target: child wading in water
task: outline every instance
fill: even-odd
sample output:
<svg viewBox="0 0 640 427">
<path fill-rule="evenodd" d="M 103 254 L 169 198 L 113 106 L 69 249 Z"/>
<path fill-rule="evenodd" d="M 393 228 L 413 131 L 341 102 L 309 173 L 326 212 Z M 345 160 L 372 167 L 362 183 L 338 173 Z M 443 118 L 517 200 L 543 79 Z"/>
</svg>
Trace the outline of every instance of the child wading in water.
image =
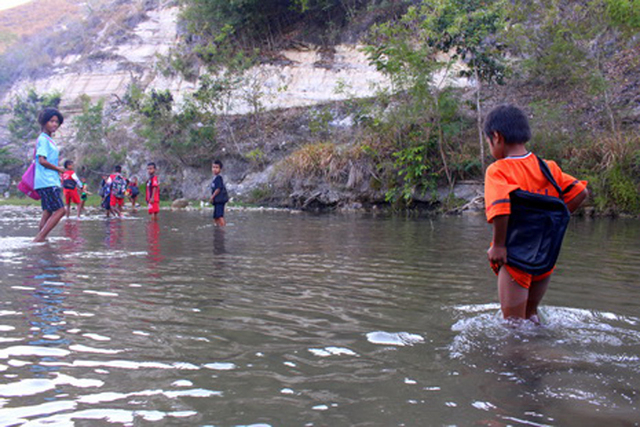
<svg viewBox="0 0 640 427">
<path fill-rule="evenodd" d="M 71 203 L 78 205 L 77 212 L 77 217 L 80 218 L 86 199 L 86 191 L 84 188 L 84 184 L 79 178 L 74 170 L 74 163 L 71 159 L 64 162 L 64 171 L 61 176 L 64 198 L 66 205 L 66 215 L 68 219 L 71 211 Z M 81 198 L 79 191 L 82 191 L 84 198 Z"/>
<path fill-rule="evenodd" d="M 138 179 L 136 176 L 131 177 L 127 186 L 127 194 L 132 206 L 132 211 L 135 212 L 136 210 L 136 206 L 137 198 L 139 194 Z"/>
<path fill-rule="evenodd" d="M 212 173 L 214 174 L 214 178 L 211 184 L 211 192 L 210 203 L 212 203 L 214 207 L 213 218 L 216 225 L 225 227 L 226 223 L 224 216 L 224 209 L 225 205 L 228 201 L 228 194 L 222 177 L 220 174 L 223 166 L 221 160 L 215 160 L 212 164 Z"/>
<path fill-rule="evenodd" d="M 39 231 L 33 242 L 43 242 L 51 231 L 58 223 L 65 214 L 65 210 L 61 195 L 61 186 L 60 175 L 65 170 L 58 166 L 59 154 L 59 149 L 52 137 L 54 133 L 62 124 L 64 119 L 61 113 L 56 108 L 46 108 L 39 114 L 38 119 L 42 132 L 38 138 L 36 148 L 36 160 L 34 188 L 41 197 L 42 216 L 39 225 Z"/>
<path fill-rule="evenodd" d="M 148 212 L 151 217 L 152 221 L 157 221 L 158 217 L 159 209 L 159 185 L 158 178 L 156 174 L 156 164 L 150 161 L 147 165 L 147 170 L 149 178 L 146 184 L 146 201 L 148 205 Z"/>
<path fill-rule="evenodd" d="M 515 106 L 505 105 L 496 108 L 489 113 L 485 121 L 484 132 L 492 154 L 496 161 L 487 168 L 485 180 L 485 201 L 487 220 L 493 224 L 493 242 L 487 253 L 492 268 L 498 277 L 498 290 L 503 318 L 528 319 L 539 324 L 537 308 L 547 289 L 554 266 L 555 258 L 551 257 L 549 267 L 543 267 L 544 271 L 530 269 L 531 273 L 511 265 L 519 261 L 507 259 L 517 252 L 515 247 L 507 248 L 508 234 L 511 227 L 515 228 L 516 224 L 510 222 L 514 200 L 514 194 L 520 194 L 515 190 L 523 190 L 534 197 L 551 198 L 557 205 L 559 198 L 563 200 L 569 212 L 575 211 L 583 202 L 587 196 L 587 181 L 580 181 L 562 171 L 554 161 L 541 161 L 524 146 L 531 136 L 529 124 L 524 112 Z M 539 245 L 540 240 L 549 237 L 535 231 L 528 242 L 524 242 L 526 247 Z M 556 239 L 558 251 L 564 231 L 564 227 L 560 236 L 549 236 Z M 547 176 L 549 171 L 555 183 Z"/>
</svg>

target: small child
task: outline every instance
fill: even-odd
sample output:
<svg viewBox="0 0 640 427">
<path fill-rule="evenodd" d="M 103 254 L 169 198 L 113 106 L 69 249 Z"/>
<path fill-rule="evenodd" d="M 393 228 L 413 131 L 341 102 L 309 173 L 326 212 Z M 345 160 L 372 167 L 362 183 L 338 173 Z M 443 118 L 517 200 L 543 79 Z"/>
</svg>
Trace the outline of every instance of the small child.
<svg viewBox="0 0 640 427">
<path fill-rule="evenodd" d="M 135 211 L 136 209 L 137 198 L 139 194 L 138 180 L 136 176 L 132 176 L 134 177 L 131 177 L 128 183 L 127 191 L 128 193 L 128 197 L 131 203 L 132 207 L 132 211 L 136 212 Z"/>
<path fill-rule="evenodd" d="M 580 181 L 562 171 L 554 161 L 546 162 L 552 176 L 563 193 L 559 194 L 552 182 L 545 176 L 538 158 L 524 146 L 532 137 L 528 121 L 523 111 L 513 105 L 502 105 L 491 111 L 485 119 L 484 131 L 492 156 L 497 160 L 487 168 L 485 180 L 485 201 L 487 220 L 493 224 L 493 242 L 487 253 L 492 268 L 498 277 L 498 291 L 503 317 L 527 319 L 539 324 L 537 308 L 545 293 L 554 267 L 541 274 L 534 275 L 508 264 L 506 244 L 511 210 L 511 193 L 518 189 L 532 193 L 562 198 L 570 212 L 575 211 L 583 202 L 587 196 L 587 181 Z"/>
<path fill-rule="evenodd" d="M 107 183 L 108 176 L 103 176 L 98 193 L 101 198 L 102 198 L 101 205 L 102 208 L 105 209 L 106 217 L 108 218 L 111 212 L 110 199 L 110 187 Z"/>
<path fill-rule="evenodd" d="M 228 200 L 228 194 L 222 177 L 220 174 L 223 166 L 221 160 L 215 160 L 212 164 L 212 171 L 214 178 L 211 184 L 211 192 L 210 203 L 212 203 L 214 207 L 213 218 L 216 225 L 225 227 L 226 223 L 224 216 L 224 207 Z"/>
<path fill-rule="evenodd" d="M 159 193 L 159 183 L 158 178 L 156 174 L 156 164 L 153 162 L 149 162 L 147 165 L 147 170 L 149 178 L 146 184 L 146 201 L 148 205 L 148 212 L 151 217 L 152 221 L 157 221 L 158 217 L 160 200 Z"/>
<path fill-rule="evenodd" d="M 122 169 L 120 165 L 116 165 L 114 168 L 114 173 L 109 176 L 106 182 L 110 187 L 110 206 L 115 215 L 121 216 L 124 205 L 124 200 L 127 183 L 126 179 L 121 175 Z"/>
<path fill-rule="evenodd" d="M 74 163 L 71 159 L 64 162 L 64 167 L 65 171 L 61 174 L 61 178 L 64 198 L 66 206 L 66 217 L 69 218 L 71 209 L 71 203 L 78 205 L 77 217 L 80 218 L 86 198 L 82 200 L 78 190 L 82 190 L 84 195 L 84 183 L 79 178 L 74 170 Z"/>
</svg>

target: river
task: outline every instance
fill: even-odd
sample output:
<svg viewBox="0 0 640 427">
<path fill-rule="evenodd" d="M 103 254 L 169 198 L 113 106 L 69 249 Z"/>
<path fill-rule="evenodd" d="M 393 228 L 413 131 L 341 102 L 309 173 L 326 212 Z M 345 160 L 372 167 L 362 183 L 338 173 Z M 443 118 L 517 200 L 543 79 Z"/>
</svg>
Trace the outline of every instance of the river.
<svg viewBox="0 0 640 427">
<path fill-rule="evenodd" d="M 0 207 L 0 425 L 41 426 L 459 426 L 640 426 L 640 221 L 572 219 L 559 264 L 541 308 L 543 327 L 509 328 L 499 319 L 495 279 L 485 260 L 490 231 L 482 216 L 424 218 L 363 214 L 312 214 L 276 211 L 227 211 L 228 227 L 214 228 L 209 211 L 179 212 L 161 211 L 159 223 L 150 222 L 145 214 L 110 221 L 94 213 L 80 220 L 63 220 L 45 244 L 29 243 L 36 232 L 38 212 L 35 208 Z"/>
</svg>

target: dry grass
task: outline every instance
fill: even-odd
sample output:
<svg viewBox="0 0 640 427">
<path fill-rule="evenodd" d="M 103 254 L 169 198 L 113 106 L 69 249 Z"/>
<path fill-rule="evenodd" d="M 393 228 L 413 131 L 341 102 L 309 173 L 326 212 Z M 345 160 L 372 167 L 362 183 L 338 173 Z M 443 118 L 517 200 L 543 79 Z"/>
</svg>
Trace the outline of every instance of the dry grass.
<svg viewBox="0 0 640 427">
<path fill-rule="evenodd" d="M 34 1 L 11 9 L 0 11 L 0 52 L 6 50 L 11 44 L 19 42 L 22 38 L 43 32 L 54 26 L 63 22 L 68 19 L 77 19 L 81 17 L 84 9 L 80 6 L 82 2 L 78 0 L 34 0 Z"/>
</svg>

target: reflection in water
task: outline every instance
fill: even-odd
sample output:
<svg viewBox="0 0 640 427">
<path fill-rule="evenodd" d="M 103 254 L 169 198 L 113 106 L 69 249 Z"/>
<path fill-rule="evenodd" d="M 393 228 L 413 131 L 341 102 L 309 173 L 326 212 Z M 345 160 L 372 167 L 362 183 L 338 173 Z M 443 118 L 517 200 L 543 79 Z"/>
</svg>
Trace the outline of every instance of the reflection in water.
<svg viewBox="0 0 640 427">
<path fill-rule="evenodd" d="M 225 228 L 221 227 L 213 227 L 213 255 L 223 255 L 227 252 L 225 244 Z"/>
<path fill-rule="evenodd" d="M 56 360 L 55 355 L 49 355 L 47 351 L 41 352 L 37 349 L 44 347 L 63 347 L 70 344 L 70 340 L 65 336 L 66 322 L 65 309 L 64 305 L 68 295 L 68 285 L 63 282 L 62 275 L 66 269 L 58 263 L 56 252 L 46 243 L 44 246 L 34 248 L 35 265 L 29 272 L 30 276 L 26 277 L 23 283 L 24 289 L 34 289 L 28 295 L 24 303 L 24 309 L 30 326 L 27 344 L 35 347 L 35 354 L 42 354 L 42 361 Z M 56 367 L 46 366 L 40 363 L 36 363 L 31 366 L 31 371 L 35 373 L 57 371 Z"/>
<path fill-rule="evenodd" d="M 158 221 L 150 221 L 146 223 L 147 245 L 147 251 L 148 269 L 151 277 L 157 278 L 161 277 L 158 271 L 159 264 L 164 260 L 161 250 L 160 239 L 160 226 Z"/>
<path fill-rule="evenodd" d="M 120 218 L 113 217 L 115 218 L 108 218 L 105 222 L 106 226 L 105 243 L 107 248 L 113 250 L 118 250 L 123 249 L 123 241 L 124 237 L 123 224 L 123 220 Z"/>
<path fill-rule="evenodd" d="M 640 393 L 640 306 L 635 295 L 640 271 L 640 223 L 574 221 L 567 234 L 563 258 L 541 309 L 544 327 L 509 328 L 500 320 L 494 278 L 486 264 L 485 246 L 491 232 L 481 217 L 462 217 L 427 220 L 361 215 L 314 215 L 239 211 L 234 214 L 234 226 L 216 229 L 201 212 L 165 212 L 160 223 L 133 218 L 104 220 L 97 216 L 67 223 L 55 232 L 49 245 L 31 245 L 34 223 L 31 213 L 16 210 L 0 216 L 0 291 L 4 304 L 0 309 L 0 395 L 0 425 L 326 425 L 335 426 L 408 425 L 572 426 L 637 424 Z"/>
</svg>

